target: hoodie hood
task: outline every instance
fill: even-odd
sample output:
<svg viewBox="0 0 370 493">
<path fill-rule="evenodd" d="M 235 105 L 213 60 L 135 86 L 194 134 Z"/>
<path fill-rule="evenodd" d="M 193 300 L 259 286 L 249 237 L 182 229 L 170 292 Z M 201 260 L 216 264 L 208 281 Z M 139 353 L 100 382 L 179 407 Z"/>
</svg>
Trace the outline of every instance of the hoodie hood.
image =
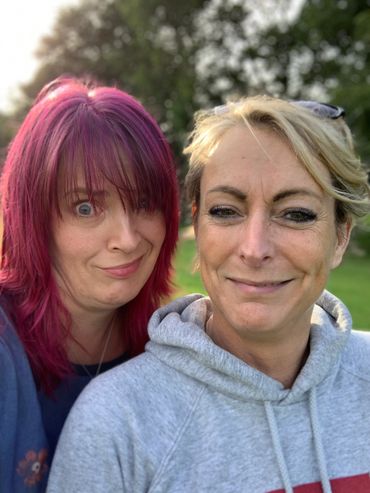
<svg viewBox="0 0 370 493">
<path fill-rule="evenodd" d="M 341 353 L 350 333 L 352 322 L 350 314 L 344 304 L 329 292 L 324 291 L 314 307 L 311 322 L 310 345 L 310 354 L 304 366 L 290 389 L 285 389 L 281 383 L 269 377 L 213 343 L 209 336 L 205 333 L 204 327 L 211 313 L 211 303 L 209 298 L 198 295 L 192 295 L 181 298 L 156 311 L 150 320 L 149 327 L 150 340 L 146 349 L 166 364 L 220 392 L 241 400 L 271 401 L 282 405 L 303 400 L 310 389 L 317 387 L 317 394 L 324 392 L 335 376 L 340 360 Z"/>
</svg>

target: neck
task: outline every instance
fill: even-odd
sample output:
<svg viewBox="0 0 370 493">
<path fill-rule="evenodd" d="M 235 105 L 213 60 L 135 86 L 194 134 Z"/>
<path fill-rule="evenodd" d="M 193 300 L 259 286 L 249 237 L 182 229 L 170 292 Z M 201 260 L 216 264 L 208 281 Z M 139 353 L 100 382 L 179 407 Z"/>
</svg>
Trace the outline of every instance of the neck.
<svg viewBox="0 0 370 493">
<path fill-rule="evenodd" d="M 283 384 L 284 388 L 291 388 L 295 380 L 306 361 L 309 353 L 309 346 L 308 340 L 298 352 L 297 347 L 292 351 L 290 347 L 280 347 L 274 346 L 273 352 L 268 348 L 259 349 L 253 352 L 248 352 L 244 353 L 244 361 L 255 368 Z"/>
<path fill-rule="evenodd" d="M 283 384 L 285 388 L 290 388 L 293 384 L 296 378 L 307 359 L 309 352 L 309 340 L 310 326 L 306 331 L 298 332 L 288 337 L 276 338 L 272 341 L 269 337 L 264 338 L 262 337 L 254 339 L 252 338 L 247 339 L 237 335 L 218 333 L 213 326 L 213 321 L 211 317 L 207 325 L 207 333 L 216 344 L 234 355 L 252 367 L 260 371 Z"/>
<path fill-rule="evenodd" d="M 71 312 L 72 323 L 71 332 L 72 337 L 67 340 L 67 352 L 68 358 L 72 363 L 85 365 L 98 364 L 105 361 L 109 361 L 121 355 L 125 349 L 118 317 L 116 317 L 116 311 L 100 312 L 77 310 L 76 309 Z"/>
</svg>

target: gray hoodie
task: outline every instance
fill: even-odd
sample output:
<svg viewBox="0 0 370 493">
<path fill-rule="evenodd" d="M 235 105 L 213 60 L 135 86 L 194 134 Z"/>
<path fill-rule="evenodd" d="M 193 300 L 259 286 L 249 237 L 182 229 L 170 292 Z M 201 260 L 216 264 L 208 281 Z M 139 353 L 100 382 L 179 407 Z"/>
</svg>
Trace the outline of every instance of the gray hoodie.
<svg viewBox="0 0 370 493">
<path fill-rule="evenodd" d="M 83 392 L 68 419 L 61 437 L 51 472 L 48 493 L 120 493 L 186 493 L 190 492 L 239 493 L 293 492 L 293 486 L 297 492 L 370 492 L 370 334 L 351 331 L 351 318 L 345 306 L 331 294 L 325 292 L 315 306 L 312 318 L 309 356 L 291 389 L 284 389 L 282 384 L 260 372 L 214 344 L 203 330 L 210 310 L 209 300 L 196 294 L 177 300 L 155 312 L 149 326 L 150 340 L 144 354 L 96 378 Z"/>
</svg>

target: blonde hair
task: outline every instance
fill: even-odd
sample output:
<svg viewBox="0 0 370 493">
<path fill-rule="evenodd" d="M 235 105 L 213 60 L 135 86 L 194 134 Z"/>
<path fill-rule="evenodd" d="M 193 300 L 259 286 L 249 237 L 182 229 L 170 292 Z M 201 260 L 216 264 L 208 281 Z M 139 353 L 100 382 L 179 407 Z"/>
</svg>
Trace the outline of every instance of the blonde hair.
<svg viewBox="0 0 370 493">
<path fill-rule="evenodd" d="M 367 173 L 364 165 L 355 153 L 351 133 L 343 118 L 336 119 L 324 118 L 297 103 L 265 96 L 255 96 L 228 103 L 209 111 L 199 111 L 195 117 L 195 127 L 190 136 L 190 143 L 183 152 L 190 156 L 188 173 L 185 182 L 188 195 L 192 203 L 198 208 L 200 196 L 200 182 L 204 168 L 227 130 L 237 126 L 246 126 L 253 134 L 253 128 L 264 128 L 274 131 L 285 140 L 300 161 L 315 180 L 336 202 L 336 219 L 338 223 L 365 216 L 370 210 L 370 190 Z M 331 183 L 328 183 L 318 162 L 323 163 L 331 175 Z"/>
</svg>

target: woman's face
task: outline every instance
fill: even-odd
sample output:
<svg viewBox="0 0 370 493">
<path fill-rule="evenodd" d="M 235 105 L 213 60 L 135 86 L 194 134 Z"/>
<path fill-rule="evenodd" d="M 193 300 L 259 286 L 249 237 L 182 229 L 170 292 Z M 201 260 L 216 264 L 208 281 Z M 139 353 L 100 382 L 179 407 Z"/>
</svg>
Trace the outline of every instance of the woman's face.
<svg viewBox="0 0 370 493">
<path fill-rule="evenodd" d="M 156 263 L 165 235 L 165 222 L 161 212 L 149 212 L 144 209 L 135 210 L 125 209 L 115 187 L 108 183 L 102 190 L 98 190 L 93 194 L 97 205 L 96 210 L 88 200 L 84 179 L 80 176 L 76 189 L 62 196 L 61 203 L 62 218 L 54 217 L 52 228 L 52 253 L 54 273 L 64 302 L 71 314 L 83 312 L 111 312 L 135 298 L 148 279 Z"/>
<path fill-rule="evenodd" d="M 236 127 L 227 131 L 203 172 L 198 216 L 195 225 L 201 274 L 206 288 L 213 303 L 213 312 L 212 332 L 218 331 L 221 338 L 277 337 L 290 337 L 293 331 L 309 330 L 312 308 L 325 286 L 330 270 L 340 263 L 348 241 L 349 225 L 344 226 L 340 233 L 335 223 L 334 200 L 324 192 L 300 163 L 285 142 L 271 131 L 254 128 L 256 139 L 246 127 Z M 323 165 L 322 170 L 329 182 L 329 175 Z"/>
</svg>

